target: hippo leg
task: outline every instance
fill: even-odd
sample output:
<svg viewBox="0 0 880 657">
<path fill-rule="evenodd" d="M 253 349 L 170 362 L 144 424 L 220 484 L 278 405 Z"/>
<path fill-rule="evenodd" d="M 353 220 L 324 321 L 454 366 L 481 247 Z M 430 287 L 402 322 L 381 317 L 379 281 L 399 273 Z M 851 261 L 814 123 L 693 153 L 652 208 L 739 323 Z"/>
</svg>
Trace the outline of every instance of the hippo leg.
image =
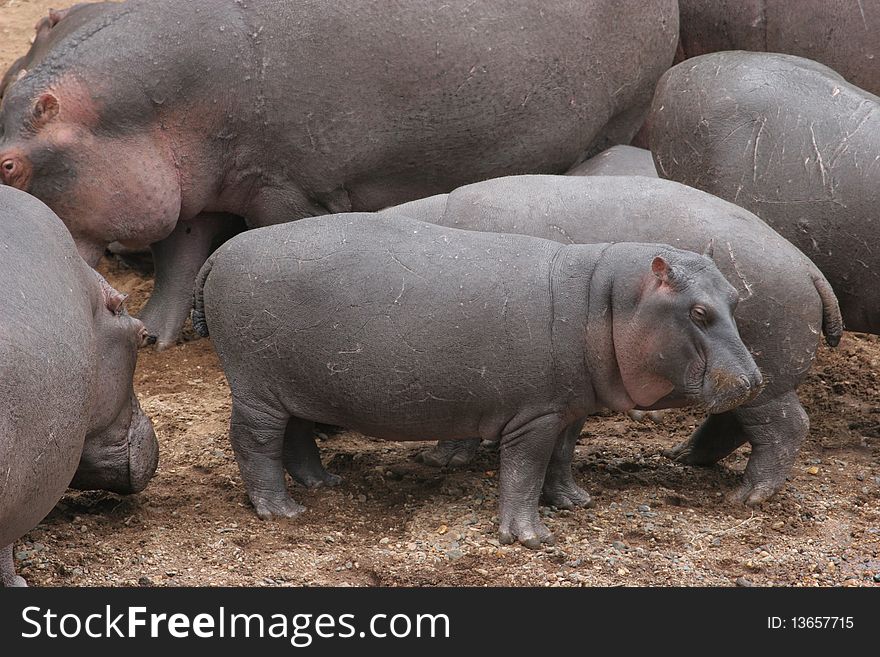
<svg viewBox="0 0 880 657">
<path fill-rule="evenodd" d="M 576 444 L 584 424 L 584 419 L 573 423 L 557 440 L 546 474 L 542 491 L 542 498 L 545 503 L 562 509 L 572 509 L 578 506 L 585 507 L 594 505 L 591 496 L 575 483 L 571 466 Z"/>
<path fill-rule="evenodd" d="M 223 214 L 202 214 L 190 221 L 180 221 L 169 236 L 151 246 L 155 270 L 155 281 L 153 293 L 139 315 L 151 335 L 157 336 L 156 349 L 162 350 L 175 345 L 191 309 L 194 283 L 201 267 L 215 248 L 231 236 L 241 227 L 241 223 L 233 217 Z"/>
<path fill-rule="evenodd" d="M 13 553 L 13 545 L 10 545 L 4 548 L 0 548 L 0 585 L 7 587 L 23 587 L 27 586 L 25 581 L 21 576 L 16 575 L 14 566 Z"/>
<path fill-rule="evenodd" d="M 263 411 L 256 410 L 234 398 L 231 417 L 230 436 L 232 445 L 248 495 L 258 516 L 264 520 L 280 517 L 292 518 L 302 513 L 306 508 L 293 500 L 287 492 L 283 463 L 284 437 L 288 421 L 287 417 L 282 418 Z"/>
<path fill-rule="evenodd" d="M 475 458 L 481 441 L 477 438 L 470 439 L 439 441 L 436 445 L 420 452 L 416 458 L 420 462 L 433 467 L 460 467 L 468 464 Z"/>
<path fill-rule="evenodd" d="M 765 404 L 755 407 L 740 407 L 735 411 L 746 430 L 752 449 L 744 474 L 743 482 L 729 497 L 733 500 L 751 505 L 760 503 L 767 500 L 783 488 L 795 462 L 800 447 L 809 432 L 809 419 L 795 392 L 792 391 Z"/>
<path fill-rule="evenodd" d="M 499 538 L 502 544 L 510 544 L 517 540 L 527 548 L 538 549 L 543 544 L 553 544 L 555 540 L 552 534 L 540 519 L 538 505 L 545 474 L 556 444 L 562 432 L 561 421 L 558 416 L 544 415 L 528 422 L 501 438 Z"/>
<path fill-rule="evenodd" d="M 661 451 L 663 455 L 670 459 L 691 465 L 702 466 L 711 466 L 730 454 L 747 441 L 748 437 L 740 423 L 738 417 L 734 411 L 729 411 L 724 413 L 709 415 L 688 440 L 681 443 L 670 449 Z"/>
<path fill-rule="evenodd" d="M 288 422 L 284 437 L 283 454 L 284 467 L 295 481 L 308 488 L 316 488 L 322 486 L 334 486 L 339 484 L 342 480 L 340 476 L 329 473 L 322 465 L 319 449 L 316 443 L 314 435 L 314 422 L 304 420 L 297 418 L 291 418 Z"/>
<path fill-rule="evenodd" d="M 663 453 L 671 458 L 695 465 L 710 465 L 725 457 L 746 441 L 753 447 L 745 470 L 742 484 L 729 496 L 732 500 L 749 504 L 757 504 L 766 500 L 783 488 L 796 458 L 799 448 L 809 431 L 808 417 L 794 391 L 790 391 L 770 401 L 757 406 L 743 406 L 729 412 L 711 416 L 703 423 L 689 440 Z"/>
</svg>

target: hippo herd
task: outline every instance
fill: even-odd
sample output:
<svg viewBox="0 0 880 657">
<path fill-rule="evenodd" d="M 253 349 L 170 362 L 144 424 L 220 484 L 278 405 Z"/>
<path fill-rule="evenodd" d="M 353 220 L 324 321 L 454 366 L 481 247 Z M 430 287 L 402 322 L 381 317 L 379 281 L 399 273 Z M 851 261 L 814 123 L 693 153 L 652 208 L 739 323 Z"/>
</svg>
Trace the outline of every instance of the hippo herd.
<svg viewBox="0 0 880 657">
<path fill-rule="evenodd" d="M 880 192 L 880 73 L 874 64 L 880 3 L 806 0 L 795 11 L 782 0 L 585 0 L 575 3 L 504 0 L 407 3 L 343 0 L 302 3 L 281 0 L 129 0 L 75 5 L 42 18 L 30 49 L 0 80 L 0 537 L 0 584 L 24 585 L 14 568 L 11 545 L 40 522 L 69 487 L 136 493 L 146 488 L 159 463 L 159 442 L 131 384 L 139 348 L 173 349 L 191 312 L 194 330 L 212 340 L 233 395 L 229 436 L 249 499 L 260 518 L 294 518 L 305 509 L 289 494 L 286 474 L 305 487 L 338 485 L 340 478 L 324 469 L 313 431 L 319 422 L 390 440 L 440 440 L 422 459 L 436 465 L 465 464 L 483 439 L 500 445 L 498 539 L 535 549 L 555 539 L 538 514 L 540 502 L 566 509 L 593 503 L 572 475 L 572 458 L 585 421 L 598 410 L 647 411 L 689 406 L 706 415 L 691 437 L 665 454 L 690 465 L 712 465 L 748 441 L 752 453 L 732 500 L 757 505 L 782 490 L 810 425 L 797 394 L 823 340 L 833 348 L 847 329 L 880 334 L 879 242 L 871 222 Z M 124 297 L 93 269 L 111 244 L 152 253 L 156 288 L 138 319 L 127 314 Z"/>
</svg>

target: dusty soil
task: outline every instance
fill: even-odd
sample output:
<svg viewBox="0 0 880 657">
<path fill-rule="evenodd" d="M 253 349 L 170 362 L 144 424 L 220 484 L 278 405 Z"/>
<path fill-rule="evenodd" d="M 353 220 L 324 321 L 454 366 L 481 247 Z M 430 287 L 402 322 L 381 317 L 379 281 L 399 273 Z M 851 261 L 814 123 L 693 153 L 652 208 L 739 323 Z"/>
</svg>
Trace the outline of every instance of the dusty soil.
<svg viewBox="0 0 880 657">
<path fill-rule="evenodd" d="M 413 462 L 422 443 L 394 444 L 347 433 L 321 441 L 325 462 L 346 480 L 338 489 L 293 492 L 309 512 L 290 522 L 260 522 L 249 507 L 228 440 L 229 391 L 209 340 L 188 341 L 165 353 L 142 352 L 135 383 L 144 407 L 153 418 L 162 449 L 158 474 L 144 493 L 126 498 L 104 493 L 69 493 L 44 522 L 15 546 L 19 569 L 32 585 L 562 585 L 871 585 L 880 568 L 880 338 L 848 334 L 838 351 L 823 349 L 802 394 L 813 425 L 786 489 L 773 500 L 755 509 L 729 504 L 723 496 L 735 487 L 749 452 L 744 448 L 714 469 L 697 469 L 668 462 L 659 452 L 686 438 L 699 418 L 677 412 L 662 426 L 635 424 L 619 416 L 605 415 L 591 420 L 576 453 L 576 478 L 596 497 L 596 508 L 573 512 L 545 510 L 549 527 L 557 534 L 558 546 L 537 552 L 499 545 L 496 539 L 497 460 L 488 450 L 464 470 L 441 472 Z M 0 70 L 26 50 L 34 23 L 50 7 L 71 3 L 37 0 L 0 0 Z M 112 261 L 103 267 L 112 284 L 132 295 L 130 305 L 135 311 L 150 293 L 151 279 Z"/>
</svg>

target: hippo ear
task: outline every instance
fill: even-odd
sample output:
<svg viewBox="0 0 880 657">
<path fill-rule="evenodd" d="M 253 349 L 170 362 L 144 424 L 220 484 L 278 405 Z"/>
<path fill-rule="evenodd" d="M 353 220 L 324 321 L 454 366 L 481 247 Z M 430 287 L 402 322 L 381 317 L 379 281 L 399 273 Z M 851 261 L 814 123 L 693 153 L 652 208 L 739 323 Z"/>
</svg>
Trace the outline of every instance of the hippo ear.
<svg viewBox="0 0 880 657">
<path fill-rule="evenodd" d="M 705 248 L 702 255 L 710 260 L 713 259 L 714 253 L 714 238 L 710 239 Z"/>
<path fill-rule="evenodd" d="M 34 128 L 41 128 L 49 122 L 58 114 L 59 108 L 59 102 L 56 96 L 48 92 L 41 95 L 34 104 L 32 113 Z"/>
<path fill-rule="evenodd" d="M 61 10 L 51 9 L 50 8 L 48 16 L 48 24 L 49 28 L 55 27 L 60 21 L 64 19 L 69 12 L 70 8 Z"/>
<path fill-rule="evenodd" d="M 653 274 L 663 283 L 671 286 L 674 275 L 671 267 L 664 257 L 658 255 L 654 257 L 651 266 Z"/>
<path fill-rule="evenodd" d="M 115 315 L 119 315 L 123 310 L 124 304 L 129 295 L 119 292 L 108 283 L 105 278 L 96 271 L 93 270 L 100 284 L 103 300 L 106 307 L 109 311 Z"/>
</svg>

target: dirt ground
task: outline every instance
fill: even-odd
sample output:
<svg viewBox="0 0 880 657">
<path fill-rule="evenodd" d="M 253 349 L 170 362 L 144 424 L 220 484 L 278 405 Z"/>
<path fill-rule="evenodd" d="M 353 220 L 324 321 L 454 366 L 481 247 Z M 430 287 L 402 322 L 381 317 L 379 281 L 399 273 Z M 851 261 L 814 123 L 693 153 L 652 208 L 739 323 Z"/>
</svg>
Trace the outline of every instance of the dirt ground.
<svg viewBox="0 0 880 657">
<path fill-rule="evenodd" d="M 327 468 L 345 478 L 339 488 L 313 491 L 294 488 L 294 495 L 309 511 L 291 522 L 260 522 L 250 507 L 228 442 L 229 391 L 209 340 L 188 341 L 167 352 L 142 351 L 135 384 L 145 410 L 153 417 L 161 448 L 160 469 L 144 493 L 126 498 L 104 493 L 69 493 L 45 521 L 15 546 L 18 570 L 33 585 L 263 585 L 497 585 L 560 586 L 707 585 L 872 586 L 880 570 L 880 338 L 848 334 L 839 350 L 823 349 L 802 394 L 813 425 L 785 491 L 756 509 L 730 504 L 723 496 L 734 488 L 748 456 L 746 447 L 713 469 L 692 468 L 667 461 L 659 452 L 686 438 L 700 418 L 677 412 L 661 426 L 637 424 L 611 414 L 590 421 L 575 458 L 576 477 L 596 498 L 596 508 L 572 512 L 543 509 L 558 545 L 535 552 L 516 546 L 500 546 L 496 540 L 497 458 L 483 450 L 474 464 L 457 471 L 438 471 L 413 462 L 422 443 L 396 444 L 347 433 L 320 441 Z M 50 8 L 68 5 L 63 0 L 0 0 L 0 71 L 27 49 L 34 22 Z M 114 286 L 131 294 L 130 307 L 136 311 L 151 291 L 150 278 L 111 261 L 103 269 Z"/>
</svg>

